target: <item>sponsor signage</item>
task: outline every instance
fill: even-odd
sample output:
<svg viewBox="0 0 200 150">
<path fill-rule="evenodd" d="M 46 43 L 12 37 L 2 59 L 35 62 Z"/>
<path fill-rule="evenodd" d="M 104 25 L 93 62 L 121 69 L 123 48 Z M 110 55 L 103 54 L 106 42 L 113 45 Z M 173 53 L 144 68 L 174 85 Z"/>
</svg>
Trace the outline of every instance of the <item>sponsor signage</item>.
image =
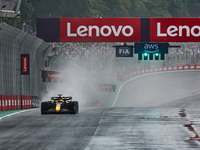
<svg viewBox="0 0 200 150">
<path fill-rule="evenodd" d="M 128 42 L 135 41 L 140 41 L 140 18 L 59 18 L 61 19 L 53 18 L 38 18 L 37 21 L 37 35 L 38 37 L 43 39 L 48 42 L 120 42 L 124 41 Z"/>
<path fill-rule="evenodd" d="M 116 46 L 116 57 L 133 57 L 133 46 Z"/>
<path fill-rule="evenodd" d="M 150 41 L 153 42 L 199 42 L 200 40 L 200 18 L 150 18 Z"/>
<path fill-rule="evenodd" d="M 43 39 L 47 42 L 200 42 L 200 18 L 37 18 L 37 36 Z"/>
<path fill-rule="evenodd" d="M 30 71 L 29 73 L 30 70 L 29 69 L 29 54 L 21 54 L 21 75 L 29 75 Z"/>
<path fill-rule="evenodd" d="M 168 43 L 135 43 L 134 48 L 135 48 L 135 52 L 136 54 L 151 53 L 157 53 L 164 54 L 168 54 Z"/>
<path fill-rule="evenodd" d="M 47 79 L 62 79 L 63 77 L 61 73 L 55 72 L 47 72 Z"/>
<path fill-rule="evenodd" d="M 76 18 L 67 19 L 65 18 L 61 18 L 60 21 L 60 42 L 69 41 L 75 42 L 73 41 L 82 42 L 94 42 L 92 41 L 99 42 L 110 42 L 117 41 L 115 42 L 128 41 L 126 42 L 134 40 L 139 41 L 140 41 L 140 19 L 136 18 L 135 19 L 131 18 L 82 18 L 84 19 Z"/>
<path fill-rule="evenodd" d="M 51 71 L 42 71 L 42 77 L 44 80 L 49 79 L 62 79 L 63 78 L 63 74 L 59 72 Z"/>
</svg>

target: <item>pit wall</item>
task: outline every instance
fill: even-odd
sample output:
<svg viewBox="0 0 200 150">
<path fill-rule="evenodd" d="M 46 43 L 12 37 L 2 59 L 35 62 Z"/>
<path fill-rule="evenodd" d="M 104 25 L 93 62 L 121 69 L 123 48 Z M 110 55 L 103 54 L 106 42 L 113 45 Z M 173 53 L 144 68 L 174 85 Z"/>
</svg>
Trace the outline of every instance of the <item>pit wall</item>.
<svg viewBox="0 0 200 150">
<path fill-rule="evenodd" d="M 182 65 L 178 66 L 173 66 L 165 67 L 153 68 L 147 69 L 135 70 L 125 74 L 121 77 L 121 81 L 123 81 L 127 79 L 136 75 L 144 74 L 149 73 L 157 72 L 170 71 L 185 70 L 196 70 L 200 69 L 200 65 Z"/>
<path fill-rule="evenodd" d="M 0 95 L 0 111 L 18 110 L 25 109 L 31 109 L 32 107 L 32 98 L 31 96 L 27 96 L 13 95 Z"/>
</svg>

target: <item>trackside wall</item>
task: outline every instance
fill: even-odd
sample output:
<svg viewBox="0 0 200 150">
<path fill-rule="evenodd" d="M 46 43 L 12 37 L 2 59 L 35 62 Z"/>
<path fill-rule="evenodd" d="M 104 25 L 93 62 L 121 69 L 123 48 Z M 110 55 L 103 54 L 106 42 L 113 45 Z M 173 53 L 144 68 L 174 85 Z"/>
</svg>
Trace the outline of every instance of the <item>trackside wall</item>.
<svg viewBox="0 0 200 150">
<path fill-rule="evenodd" d="M 157 72 L 167 71 L 171 71 L 186 70 L 200 70 L 200 65 L 181 65 L 177 66 L 173 66 L 165 67 L 152 68 L 148 69 L 134 70 L 127 73 L 121 76 L 121 80 L 123 81 L 134 76 L 142 74 Z"/>
<path fill-rule="evenodd" d="M 0 111 L 5 110 L 27 109 L 32 107 L 33 101 L 35 107 L 39 98 L 43 90 L 41 74 L 41 71 L 44 67 L 44 61 L 47 52 L 53 48 L 49 44 L 38 38 L 6 24 L 7 23 L 0 23 L 0 107 Z M 21 62 L 20 57 L 21 59 L 21 54 L 29 54 L 30 62 L 30 75 L 21 75 Z"/>
</svg>

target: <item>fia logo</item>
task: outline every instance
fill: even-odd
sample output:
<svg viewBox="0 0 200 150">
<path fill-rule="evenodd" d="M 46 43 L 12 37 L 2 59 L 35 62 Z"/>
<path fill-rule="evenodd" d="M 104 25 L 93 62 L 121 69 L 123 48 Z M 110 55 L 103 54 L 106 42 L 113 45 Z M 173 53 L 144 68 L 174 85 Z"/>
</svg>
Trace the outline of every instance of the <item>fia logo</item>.
<svg viewBox="0 0 200 150">
<path fill-rule="evenodd" d="M 128 47 L 120 47 L 118 51 L 119 51 L 119 55 L 124 56 L 129 56 L 131 53 L 131 49 Z"/>
</svg>

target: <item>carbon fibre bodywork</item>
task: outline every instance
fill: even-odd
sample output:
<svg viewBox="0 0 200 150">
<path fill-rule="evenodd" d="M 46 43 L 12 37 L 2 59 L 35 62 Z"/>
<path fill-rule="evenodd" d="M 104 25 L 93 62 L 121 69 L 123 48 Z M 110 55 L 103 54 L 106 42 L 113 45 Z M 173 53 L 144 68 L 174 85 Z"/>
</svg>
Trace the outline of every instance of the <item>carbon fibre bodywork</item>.
<svg viewBox="0 0 200 150">
<path fill-rule="evenodd" d="M 78 103 L 77 101 L 72 101 L 72 97 L 52 97 L 50 101 L 42 102 L 41 105 L 41 114 L 56 113 L 68 113 L 75 114 L 79 112 L 79 108 Z"/>
</svg>

